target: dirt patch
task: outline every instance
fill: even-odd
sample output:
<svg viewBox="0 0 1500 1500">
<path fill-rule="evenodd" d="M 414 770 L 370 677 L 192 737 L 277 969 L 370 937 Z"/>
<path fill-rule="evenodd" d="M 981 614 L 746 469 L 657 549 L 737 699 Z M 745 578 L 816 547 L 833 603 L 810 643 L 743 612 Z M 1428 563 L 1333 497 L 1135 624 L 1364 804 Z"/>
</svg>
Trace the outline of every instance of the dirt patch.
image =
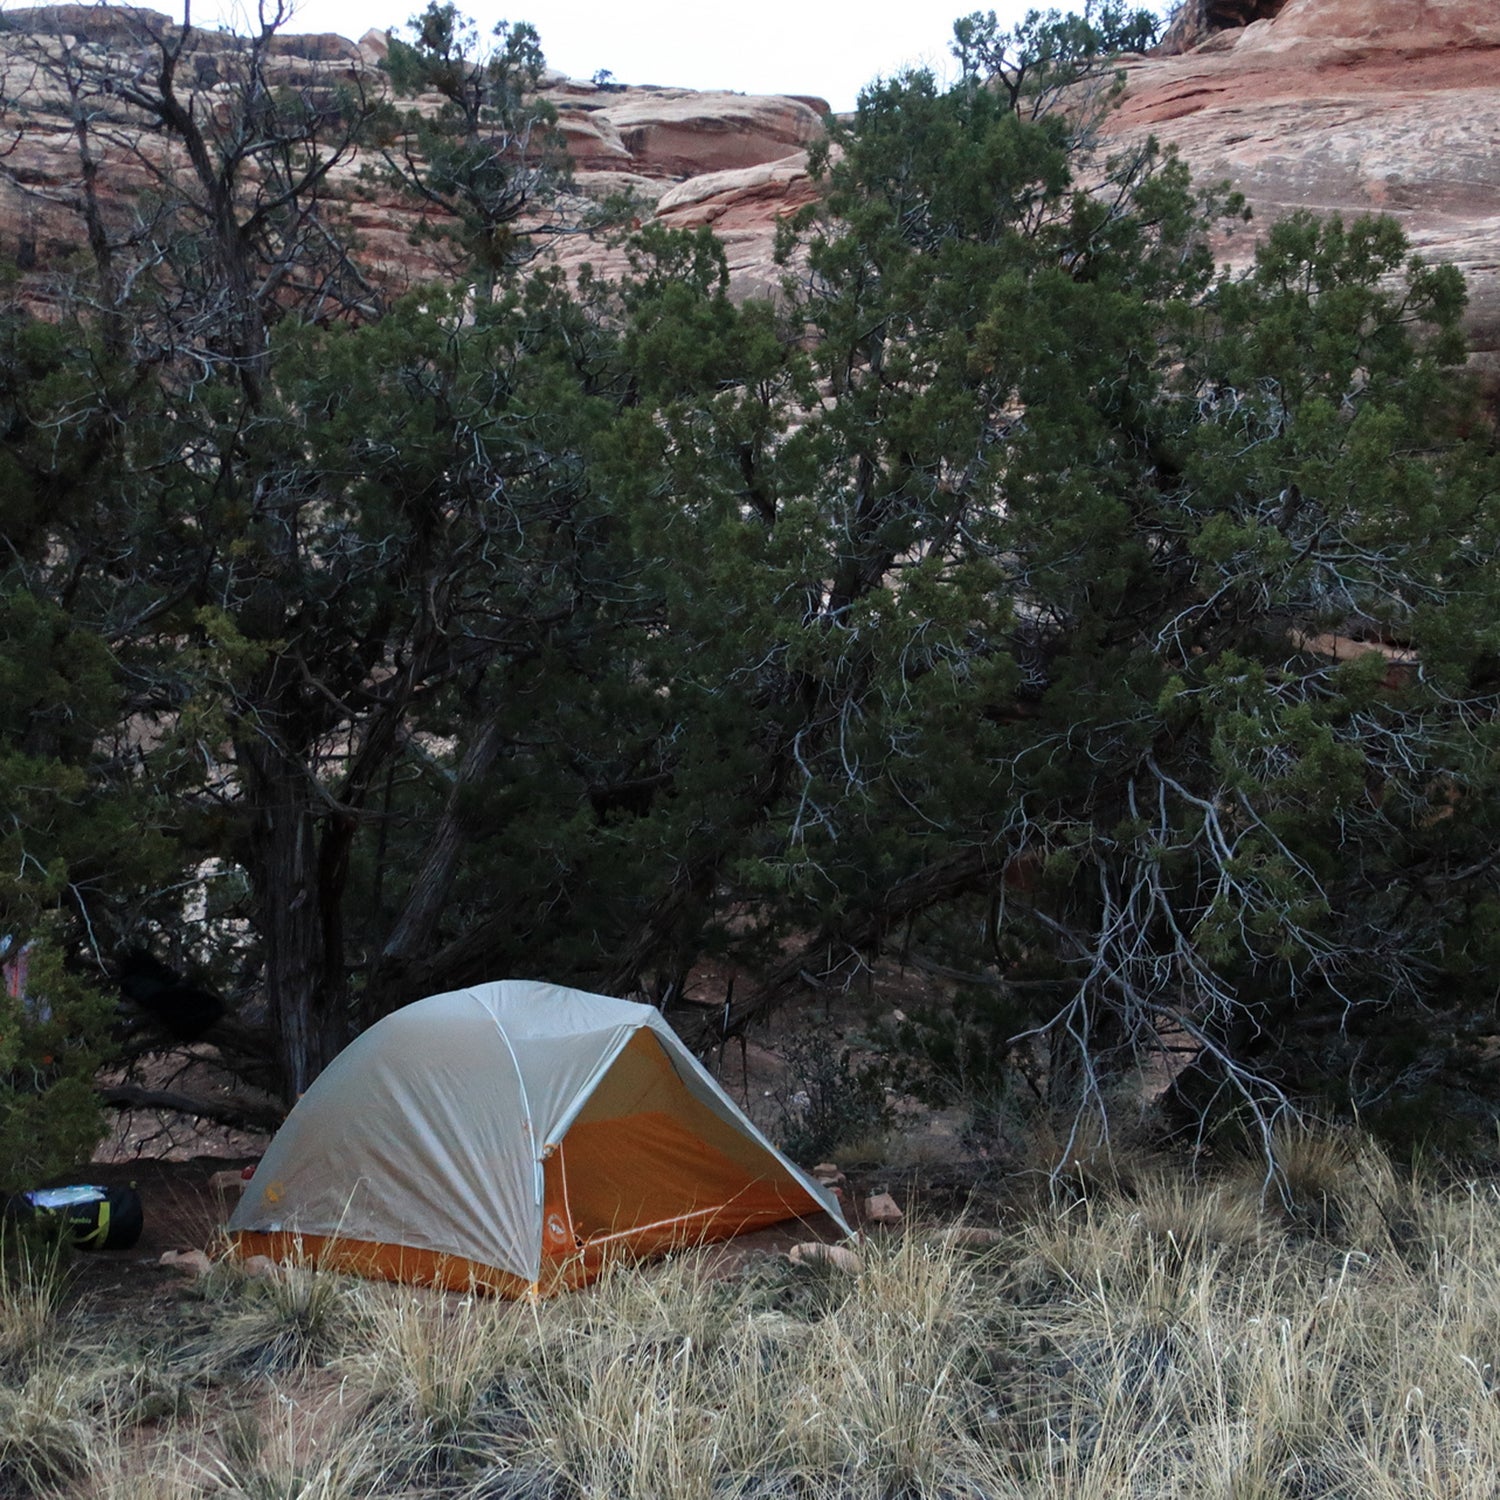
<svg viewBox="0 0 1500 1500">
<path fill-rule="evenodd" d="M 158 1263 L 164 1251 L 197 1248 L 208 1250 L 215 1245 L 232 1204 L 211 1182 L 216 1174 L 240 1171 L 256 1159 L 201 1157 L 190 1160 L 140 1160 L 124 1163 L 92 1163 L 73 1178 L 109 1187 L 133 1185 L 141 1195 L 144 1219 L 140 1240 L 130 1249 L 76 1255 L 70 1282 L 74 1298 L 92 1304 L 102 1316 L 128 1315 L 144 1318 L 181 1299 L 185 1276 Z"/>
</svg>

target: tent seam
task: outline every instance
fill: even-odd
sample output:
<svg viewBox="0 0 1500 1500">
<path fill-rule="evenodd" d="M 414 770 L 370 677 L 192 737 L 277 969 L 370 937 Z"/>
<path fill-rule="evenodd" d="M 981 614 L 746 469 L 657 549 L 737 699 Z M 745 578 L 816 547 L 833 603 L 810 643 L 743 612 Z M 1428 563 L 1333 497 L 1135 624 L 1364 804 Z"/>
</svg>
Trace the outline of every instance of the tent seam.
<svg viewBox="0 0 1500 1500">
<path fill-rule="evenodd" d="M 533 1190 L 537 1230 L 532 1273 L 533 1281 L 540 1276 L 543 1246 L 544 1173 L 540 1145 L 538 1139 L 526 1081 L 513 1045 L 498 1015 L 471 987 L 466 992 L 476 1005 L 480 1007 L 490 1019 L 505 1046 L 515 1071 L 529 1140 L 533 1171 Z"/>
</svg>

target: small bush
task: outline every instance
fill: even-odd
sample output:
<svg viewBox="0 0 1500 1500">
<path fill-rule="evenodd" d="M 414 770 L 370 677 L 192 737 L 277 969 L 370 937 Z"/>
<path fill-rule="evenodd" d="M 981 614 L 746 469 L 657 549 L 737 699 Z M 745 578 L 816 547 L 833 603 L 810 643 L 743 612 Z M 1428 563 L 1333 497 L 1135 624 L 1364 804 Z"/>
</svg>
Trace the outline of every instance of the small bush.
<svg viewBox="0 0 1500 1500">
<path fill-rule="evenodd" d="M 889 1128 L 892 1116 L 881 1065 L 871 1062 L 858 1062 L 849 1048 L 839 1046 L 822 1033 L 806 1033 L 788 1040 L 782 1050 L 793 1086 L 778 1097 L 781 1114 L 780 1147 L 788 1157 L 807 1166 L 825 1159 L 841 1147 L 878 1137 Z"/>
</svg>

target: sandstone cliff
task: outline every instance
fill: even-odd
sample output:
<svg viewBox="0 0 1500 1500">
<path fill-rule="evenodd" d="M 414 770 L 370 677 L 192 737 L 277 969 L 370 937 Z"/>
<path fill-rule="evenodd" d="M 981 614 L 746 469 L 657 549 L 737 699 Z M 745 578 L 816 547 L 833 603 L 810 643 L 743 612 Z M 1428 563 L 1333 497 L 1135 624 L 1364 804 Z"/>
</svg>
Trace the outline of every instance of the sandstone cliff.
<svg viewBox="0 0 1500 1500">
<path fill-rule="evenodd" d="M 587 83 L 549 74 L 542 83 L 573 163 L 576 194 L 596 201 L 629 193 L 639 218 L 657 217 L 677 227 L 712 223 L 726 242 L 738 287 L 768 291 L 772 282 L 771 247 L 776 216 L 811 198 L 803 148 L 820 133 L 827 105 L 820 100 Z M 58 65 L 65 49 L 85 64 L 108 56 L 126 75 L 152 34 L 173 30 L 169 17 L 133 6 L 62 5 L 0 12 L 0 98 L 11 104 L 0 120 L 0 257 L 18 261 L 38 286 L 84 248 L 78 157 Z M 412 206 L 364 172 L 357 157 L 341 164 L 332 177 L 347 228 L 356 235 L 361 263 L 386 285 L 396 287 L 440 273 L 430 247 L 414 240 Z M 386 33 L 371 31 L 357 44 L 336 36 L 278 36 L 271 82 L 305 91 L 349 86 L 382 92 Z M 123 224 L 133 195 L 149 188 L 154 145 L 148 138 L 130 141 L 131 111 L 107 99 L 93 99 L 102 192 Z M 199 109 L 214 110 L 226 96 L 235 43 L 215 33 L 197 33 L 184 66 Z M 572 267 L 589 260 L 607 273 L 623 268 L 625 257 L 602 236 L 571 234 L 557 238 L 554 255 Z"/>
<path fill-rule="evenodd" d="M 1500 5 L 1488 0 L 1195 0 L 1185 8 L 1171 39 L 1182 51 L 1129 64 L 1127 93 L 1109 128 L 1122 135 L 1150 133 L 1178 147 L 1200 181 L 1227 180 L 1247 196 L 1261 225 L 1295 209 L 1395 215 L 1423 257 L 1456 263 L 1469 281 L 1468 328 L 1477 363 L 1493 386 L 1500 382 L 1500 63 Z M 1253 241 L 1243 237 L 1222 247 L 1231 262 L 1248 260 Z"/>
<path fill-rule="evenodd" d="M 1201 181 L 1227 179 L 1247 195 L 1261 225 L 1294 208 L 1396 214 L 1422 255 L 1456 262 L 1470 282 L 1470 331 L 1479 363 L 1500 386 L 1500 82 L 1500 5 L 1483 0 L 1186 0 L 1159 54 L 1127 63 L 1128 91 L 1106 128 L 1122 138 L 1151 132 L 1180 149 Z M 710 223 L 726 243 L 735 286 L 742 292 L 767 291 L 775 282 L 771 251 L 776 220 L 813 197 L 804 149 L 820 130 L 822 101 L 593 84 L 552 76 L 545 84 L 574 161 L 577 192 L 595 199 L 630 191 L 639 217 L 683 228 Z M 40 118 L 0 165 L 0 252 L 43 274 L 81 248 L 83 233 L 72 207 L 79 176 L 62 99 L 34 69 L 35 53 L 59 34 L 72 35 L 86 51 L 138 48 L 141 24 L 164 25 L 165 17 L 121 7 L 65 6 L 0 13 L 0 64 L 6 94 L 22 97 Z M 432 274 L 431 252 L 411 242 L 411 210 L 389 193 L 361 182 L 354 162 L 337 174 L 366 265 L 389 285 Z M 329 36 L 279 38 L 278 63 L 289 83 L 352 81 L 380 88 L 385 34 L 371 31 L 359 44 Z M 597 237 L 567 234 L 552 252 L 566 265 L 619 269 L 623 257 Z M 110 189 L 123 198 L 142 183 L 140 164 L 118 150 L 105 164 Z M 194 58 L 198 82 L 211 101 L 220 39 L 208 35 Z M 1253 245 L 1253 231 L 1221 246 L 1226 260 L 1244 262 Z"/>
</svg>

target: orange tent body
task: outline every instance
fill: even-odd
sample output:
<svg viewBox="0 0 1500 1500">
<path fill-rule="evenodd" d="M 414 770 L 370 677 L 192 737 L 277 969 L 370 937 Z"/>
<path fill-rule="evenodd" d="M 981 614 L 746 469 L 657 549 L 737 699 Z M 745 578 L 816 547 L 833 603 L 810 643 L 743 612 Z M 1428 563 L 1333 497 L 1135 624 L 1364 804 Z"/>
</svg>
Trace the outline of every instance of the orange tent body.
<svg viewBox="0 0 1500 1500">
<path fill-rule="evenodd" d="M 302 1098 L 269 1148 L 228 1228 L 236 1253 L 305 1260 L 374 1277 L 515 1296 L 583 1286 L 615 1260 L 716 1241 L 783 1221 L 827 1214 L 847 1233 L 833 1196 L 778 1153 L 688 1052 L 653 1008 L 542 984 L 503 982 L 437 996 L 394 1013 L 351 1044 Z"/>
</svg>

